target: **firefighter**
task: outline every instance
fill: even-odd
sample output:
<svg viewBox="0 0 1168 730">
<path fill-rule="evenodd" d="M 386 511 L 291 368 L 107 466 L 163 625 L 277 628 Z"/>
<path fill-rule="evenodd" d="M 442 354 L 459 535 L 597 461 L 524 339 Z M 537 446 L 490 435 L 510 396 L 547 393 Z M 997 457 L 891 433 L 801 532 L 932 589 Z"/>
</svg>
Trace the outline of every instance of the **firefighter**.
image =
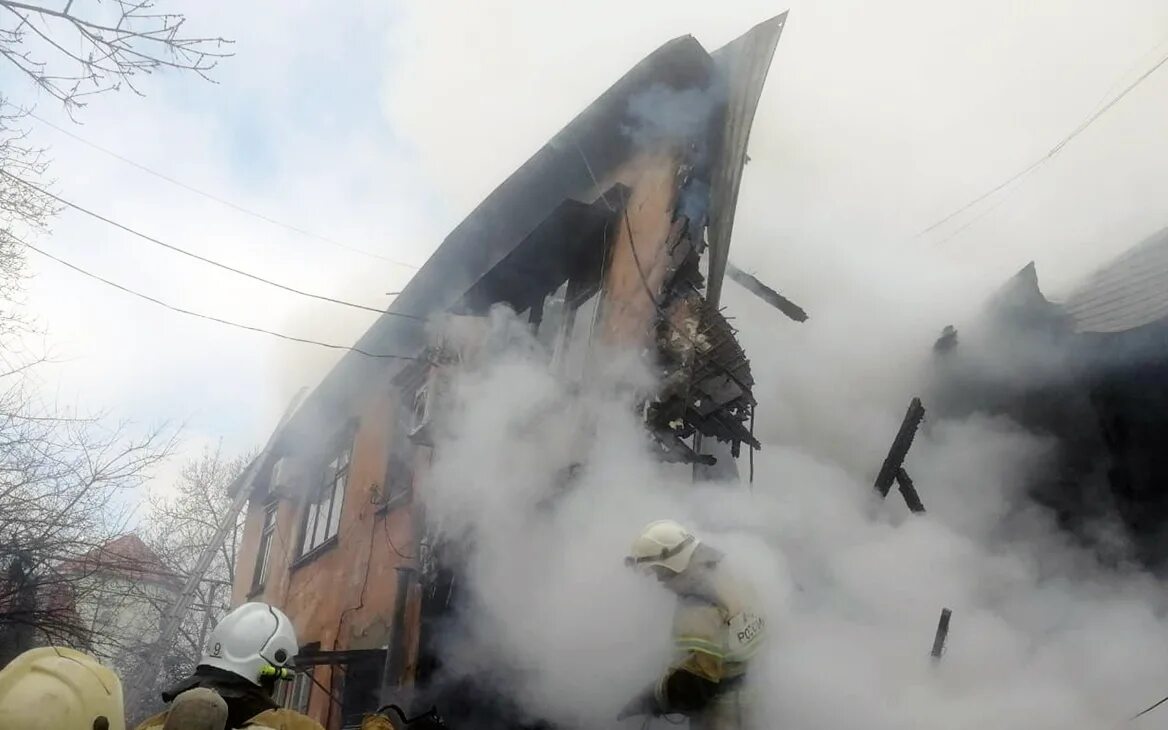
<svg viewBox="0 0 1168 730">
<path fill-rule="evenodd" d="M 163 700 L 172 706 L 167 710 L 142 722 L 136 730 L 156 730 L 182 727 L 167 723 L 169 716 L 180 711 L 202 717 L 194 703 L 201 694 L 190 691 L 199 688 L 211 690 L 223 699 L 227 708 L 226 730 L 246 727 L 269 728 L 276 730 L 323 730 L 321 725 L 303 714 L 279 707 L 272 697 L 277 680 L 292 678 L 291 664 L 298 651 L 297 636 L 290 620 L 279 610 L 267 604 L 253 602 L 241 605 L 226 615 L 211 632 L 208 647 L 192 675 L 162 693 Z"/>
<path fill-rule="evenodd" d="M 44 647 L 29 650 L 19 655 L 0 671 L 0 728 L 27 730 L 125 730 L 122 687 L 117 675 L 88 655 L 68 648 Z"/>
<path fill-rule="evenodd" d="M 765 622 L 752 586 L 731 572 L 723 563 L 724 554 L 705 544 L 675 521 L 665 520 L 649 523 L 634 542 L 625 564 L 653 576 L 678 597 L 672 627 L 674 657 L 660 678 L 628 703 L 618 716 L 618 720 L 637 715 L 682 714 L 688 716 L 693 730 L 739 730 L 748 727 L 751 707 L 745 681 L 750 661 L 765 641 Z"/>
</svg>

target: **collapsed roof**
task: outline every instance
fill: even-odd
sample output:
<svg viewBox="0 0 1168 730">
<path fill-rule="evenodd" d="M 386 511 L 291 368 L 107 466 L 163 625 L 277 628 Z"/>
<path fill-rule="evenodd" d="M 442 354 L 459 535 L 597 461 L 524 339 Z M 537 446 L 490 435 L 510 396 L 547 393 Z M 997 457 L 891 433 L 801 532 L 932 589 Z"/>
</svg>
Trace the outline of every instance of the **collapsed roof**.
<svg viewBox="0 0 1168 730">
<path fill-rule="evenodd" d="M 412 355 L 426 347 L 425 318 L 452 308 L 477 287 L 485 286 L 484 278 L 515 250 L 536 236 L 537 229 L 560 206 L 591 206 L 605 191 L 597 184 L 634 154 L 637 141 L 625 132 L 634 122 L 631 102 L 638 95 L 655 88 L 682 89 L 717 87 L 724 96 L 710 177 L 709 230 L 710 263 L 707 300 L 716 305 L 727 260 L 734 213 L 750 129 L 766 75 L 787 17 L 785 12 L 758 25 L 733 42 L 710 54 L 691 35 L 670 40 L 636 65 L 505 180 L 451 232 L 383 314 L 356 343 L 355 348 L 373 354 Z M 300 407 L 287 426 L 291 438 L 301 429 L 308 435 L 305 423 L 340 422 L 362 390 L 360 384 L 393 375 L 409 360 L 368 357 L 357 352 L 347 352 Z"/>
</svg>

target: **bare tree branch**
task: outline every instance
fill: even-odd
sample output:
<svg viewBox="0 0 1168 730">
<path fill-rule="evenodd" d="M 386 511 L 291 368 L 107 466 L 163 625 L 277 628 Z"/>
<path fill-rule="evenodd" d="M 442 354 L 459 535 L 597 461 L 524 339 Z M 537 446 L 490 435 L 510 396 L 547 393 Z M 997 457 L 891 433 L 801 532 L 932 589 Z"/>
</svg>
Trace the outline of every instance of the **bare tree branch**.
<svg viewBox="0 0 1168 730">
<path fill-rule="evenodd" d="M 180 13 L 154 12 L 155 0 L 114 0 L 110 4 L 89 6 L 90 16 L 74 12 L 72 2 L 59 10 L 40 3 L 0 0 L 0 7 L 11 20 L 10 25 L 0 27 L 0 55 L 45 92 L 65 105 L 71 112 L 84 106 L 86 96 L 118 90 L 124 85 L 136 94 L 142 93 L 135 85 L 137 75 L 168 69 L 194 73 L 212 82 L 209 74 L 222 58 L 230 57 L 231 42 L 219 37 L 190 36 L 183 33 L 186 17 Z M 102 7 L 113 9 L 103 14 L 112 21 L 100 17 Z"/>
</svg>

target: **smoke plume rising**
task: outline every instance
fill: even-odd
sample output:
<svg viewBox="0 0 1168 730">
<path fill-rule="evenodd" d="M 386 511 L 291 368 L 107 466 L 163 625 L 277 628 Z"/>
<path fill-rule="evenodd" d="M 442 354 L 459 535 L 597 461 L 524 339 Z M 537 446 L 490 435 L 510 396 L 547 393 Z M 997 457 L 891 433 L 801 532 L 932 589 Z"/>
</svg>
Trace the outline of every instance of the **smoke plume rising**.
<svg viewBox="0 0 1168 730">
<path fill-rule="evenodd" d="M 533 343 L 523 343 L 523 325 L 496 311 L 492 325 L 513 343 L 458 379 L 452 396 L 457 410 L 439 439 L 426 497 L 427 510 L 445 536 L 470 540 L 467 589 L 473 605 L 451 643 L 452 665 L 469 674 L 506 667 L 504 691 L 532 716 L 579 728 L 615 728 L 618 707 L 653 678 L 667 656 L 671 597 L 655 584 L 625 570 L 620 560 L 641 525 L 666 516 L 686 523 L 758 582 L 771 628 L 768 649 L 754 669 L 765 727 L 854 728 L 1108 728 L 1158 697 L 1159 678 L 1168 677 L 1168 628 L 1157 584 L 1134 569 L 1106 568 L 1056 530 L 1050 518 L 1021 493 L 1027 474 L 1043 467 L 1050 443 L 1006 420 L 976 416 L 961 421 L 929 420 L 907 461 L 929 513 L 911 517 L 895 493 L 880 503 L 870 485 L 909 397 L 927 379 L 927 356 L 940 312 L 914 318 L 911 312 L 937 279 L 910 282 L 901 277 L 902 301 L 885 302 L 878 316 L 862 299 L 880 297 L 878 286 L 835 307 L 824 304 L 803 330 L 734 294 L 731 298 L 759 380 L 761 451 L 753 485 L 693 486 L 687 469 L 659 464 L 649 455 L 633 405 L 650 383 L 628 357 L 573 391 L 549 374 Z M 928 656 L 941 607 L 955 612 L 946 654 L 936 667 Z M 582 465 L 566 487 L 563 470 L 574 463 Z"/>
</svg>

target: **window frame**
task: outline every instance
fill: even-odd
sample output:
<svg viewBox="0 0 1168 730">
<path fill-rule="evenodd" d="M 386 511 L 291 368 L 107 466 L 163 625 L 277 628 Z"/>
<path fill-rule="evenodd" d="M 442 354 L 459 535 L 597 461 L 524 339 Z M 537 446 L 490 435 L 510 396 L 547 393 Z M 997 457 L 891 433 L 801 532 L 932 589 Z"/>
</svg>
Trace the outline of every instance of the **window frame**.
<svg viewBox="0 0 1168 730">
<path fill-rule="evenodd" d="M 294 677 L 291 681 L 283 681 L 278 684 L 273 699 L 278 705 L 284 708 L 293 710 L 302 714 L 307 714 L 311 701 L 312 689 L 314 685 L 313 678 L 315 677 L 316 665 L 310 664 L 296 670 Z M 300 647 L 298 654 L 319 650 L 319 641 Z"/>
<path fill-rule="evenodd" d="M 587 374 L 591 348 L 591 340 L 586 343 L 583 353 L 579 353 L 579 343 L 574 340 L 578 316 L 581 309 L 592 305 L 587 327 L 592 327 L 593 320 L 599 321 L 602 315 L 603 297 L 603 287 L 601 282 L 582 283 L 573 278 L 568 283 L 564 304 L 564 314 L 555 341 L 551 361 L 554 372 L 581 380 Z M 568 373 L 571 357 L 582 357 L 578 364 L 579 373 Z"/>
<path fill-rule="evenodd" d="M 342 436 L 336 440 L 329 452 L 330 457 L 321 468 L 318 482 L 312 494 L 305 498 L 303 505 L 297 561 L 303 561 L 335 544 L 338 539 L 345 495 L 351 469 L 354 446 L 355 429 L 347 428 Z M 320 520 L 321 507 L 327 504 L 328 510 L 324 522 Z"/>
<path fill-rule="evenodd" d="M 411 429 L 406 426 L 405 416 L 408 412 L 403 408 L 398 411 L 400 417 L 390 424 L 391 434 L 388 440 L 386 462 L 380 496 L 382 510 L 393 500 L 400 496 L 412 492 L 415 475 L 415 453 L 417 446 L 410 437 Z"/>
<path fill-rule="evenodd" d="M 278 527 L 278 514 L 279 500 L 273 499 L 264 505 L 259 543 L 253 573 L 250 595 L 258 594 L 264 589 L 270 568 L 271 560 L 271 550 Z"/>
</svg>

